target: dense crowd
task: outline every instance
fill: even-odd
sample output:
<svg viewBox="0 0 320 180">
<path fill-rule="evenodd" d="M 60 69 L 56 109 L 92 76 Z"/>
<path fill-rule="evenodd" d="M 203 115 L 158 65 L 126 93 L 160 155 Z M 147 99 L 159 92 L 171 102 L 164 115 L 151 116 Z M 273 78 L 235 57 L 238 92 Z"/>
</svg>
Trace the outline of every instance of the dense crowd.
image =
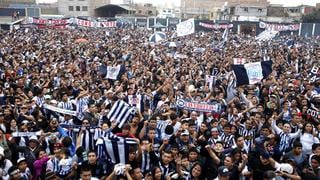
<svg viewBox="0 0 320 180">
<path fill-rule="evenodd" d="M 200 32 L 184 37 L 177 37 L 171 32 L 167 32 L 168 41 L 176 42 L 175 46 L 168 46 L 165 42 L 154 44 L 148 42 L 148 38 L 153 32 L 140 29 L 72 29 L 64 30 L 42 29 L 29 29 L 0 33 L 0 175 L 2 179 L 48 180 L 59 179 L 135 179 L 158 180 L 181 179 L 244 179 L 290 179 L 294 180 L 307 179 L 319 179 L 320 175 L 320 79 L 310 77 L 310 72 L 315 65 L 319 65 L 320 49 L 318 38 L 309 38 L 294 36 L 282 36 L 266 42 L 257 42 L 253 36 L 229 33 L 228 40 L 221 46 L 222 32 Z M 242 58 L 249 62 L 272 60 L 272 73 L 258 84 L 237 86 L 235 76 L 232 72 L 233 58 Z M 99 155 L 97 143 L 99 138 L 109 133 L 125 138 L 132 138 L 138 143 L 120 156 L 128 157 L 127 164 L 119 164 Z M 120 99 L 137 107 L 136 115 L 119 129 L 114 119 L 108 119 L 107 116 L 115 102 Z M 218 103 L 221 107 L 218 112 L 206 112 L 190 111 L 177 107 L 175 102 L 180 99 L 208 103 Z M 106 78 L 108 66 L 116 67 L 122 66 L 118 77 L 114 80 Z M 74 111 L 75 115 L 49 109 L 44 105 L 54 106 L 61 109 Z M 205 75 L 214 75 L 213 83 L 208 83 Z M 290 38 L 295 42 L 293 46 L 285 44 Z"/>
</svg>

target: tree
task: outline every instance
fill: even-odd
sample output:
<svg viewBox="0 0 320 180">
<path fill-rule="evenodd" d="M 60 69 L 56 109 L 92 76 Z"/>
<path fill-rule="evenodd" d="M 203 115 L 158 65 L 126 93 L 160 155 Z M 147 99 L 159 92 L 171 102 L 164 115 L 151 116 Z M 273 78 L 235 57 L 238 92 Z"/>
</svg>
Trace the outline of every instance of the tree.
<svg viewBox="0 0 320 180">
<path fill-rule="evenodd" d="M 320 9 L 317 10 L 312 12 L 313 13 L 307 14 L 302 16 L 302 22 L 307 23 L 320 23 Z"/>
</svg>

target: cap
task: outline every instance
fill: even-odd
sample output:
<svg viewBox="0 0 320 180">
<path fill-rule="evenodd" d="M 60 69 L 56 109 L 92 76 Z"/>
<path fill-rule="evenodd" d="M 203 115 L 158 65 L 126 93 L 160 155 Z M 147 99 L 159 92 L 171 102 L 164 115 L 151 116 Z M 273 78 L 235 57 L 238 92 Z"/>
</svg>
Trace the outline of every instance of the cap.
<svg viewBox="0 0 320 180">
<path fill-rule="evenodd" d="M 29 138 L 29 143 L 30 141 L 34 141 L 38 142 L 38 140 L 37 136 L 34 135 Z"/>
<path fill-rule="evenodd" d="M 218 128 L 215 127 L 211 129 L 211 133 L 213 131 L 218 131 Z"/>
<path fill-rule="evenodd" d="M 181 136 L 189 136 L 189 131 L 185 129 L 185 130 L 182 131 Z"/>
<path fill-rule="evenodd" d="M 109 93 L 113 94 L 114 93 L 110 88 L 107 92 L 106 90 L 106 94 L 110 94 Z"/>
<path fill-rule="evenodd" d="M 13 166 L 8 169 L 8 173 L 11 177 L 12 176 L 20 172 L 20 171 L 17 166 Z"/>
<path fill-rule="evenodd" d="M 45 95 L 44 98 L 47 99 L 51 99 L 51 95 Z"/>
<path fill-rule="evenodd" d="M 225 177 L 230 175 L 230 172 L 226 166 L 222 166 L 218 168 L 218 172 L 219 176 L 221 176 Z"/>
<path fill-rule="evenodd" d="M 288 163 L 281 163 L 280 166 L 279 170 L 287 173 L 292 174 L 293 172 L 293 167 Z"/>
<path fill-rule="evenodd" d="M 53 99 L 53 100 L 50 101 L 51 104 L 57 104 L 58 102 L 57 101 Z"/>
<path fill-rule="evenodd" d="M 23 124 L 28 124 L 30 122 L 28 120 L 24 120 L 20 123 Z"/>
<path fill-rule="evenodd" d="M 18 166 L 19 164 L 20 163 L 24 161 L 26 161 L 26 160 L 23 156 L 21 159 L 20 157 L 17 161 Z"/>
</svg>

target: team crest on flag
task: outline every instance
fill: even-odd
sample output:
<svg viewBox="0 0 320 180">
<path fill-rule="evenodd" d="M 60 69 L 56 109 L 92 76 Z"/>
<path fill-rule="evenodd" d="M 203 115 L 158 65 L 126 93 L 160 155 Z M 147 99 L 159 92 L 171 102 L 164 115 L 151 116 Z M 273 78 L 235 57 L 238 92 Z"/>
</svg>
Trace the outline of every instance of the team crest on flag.
<svg viewBox="0 0 320 180">
<path fill-rule="evenodd" d="M 107 79 L 111 79 L 116 80 L 120 72 L 120 70 L 121 66 L 119 65 L 115 67 L 109 66 L 107 68 L 107 73 L 106 77 Z"/>
<path fill-rule="evenodd" d="M 254 84 L 260 82 L 263 78 L 263 76 L 261 64 L 262 63 L 259 62 L 255 63 L 250 63 L 244 64 L 244 66 L 246 70 L 247 75 L 249 80 L 249 84 Z"/>
</svg>

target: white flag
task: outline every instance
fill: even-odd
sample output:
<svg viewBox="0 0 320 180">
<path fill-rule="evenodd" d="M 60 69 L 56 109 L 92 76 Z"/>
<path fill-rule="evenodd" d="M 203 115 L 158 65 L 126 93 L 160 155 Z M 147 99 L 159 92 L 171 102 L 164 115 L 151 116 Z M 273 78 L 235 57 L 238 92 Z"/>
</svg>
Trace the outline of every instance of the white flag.
<svg viewBox="0 0 320 180">
<path fill-rule="evenodd" d="M 195 32 L 195 26 L 194 19 L 191 19 L 184 21 L 178 24 L 177 25 L 177 36 L 183 36 L 191 34 Z"/>
<path fill-rule="evenodd" d="M 111 79 L 116 80 L 118 75 L 120 71 L 120 67 L 122 66 L 119 65 L 115 67 L 108 66 L 107 69 L 107 73 L 106 77 L 107 79 Z"/>
<path fill-rule="evenodd" d="M 270 30 L 271 29 L 267 29 L 265 30 L 258 35 L 255 39 L 258 41 L 269 41 L 275 37 L 278 33 L 278 31 Z"/>
</svg>

